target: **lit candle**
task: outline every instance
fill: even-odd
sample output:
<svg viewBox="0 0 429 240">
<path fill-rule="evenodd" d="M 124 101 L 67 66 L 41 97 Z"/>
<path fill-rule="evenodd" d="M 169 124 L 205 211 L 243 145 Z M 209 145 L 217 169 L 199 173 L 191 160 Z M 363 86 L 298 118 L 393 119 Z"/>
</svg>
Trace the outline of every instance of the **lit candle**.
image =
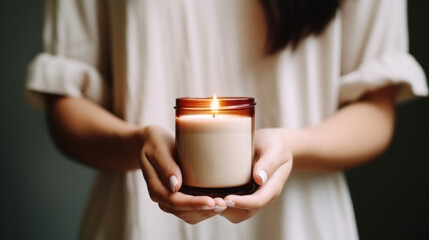
<svg viewBox="0 0 429 240">
<path fill-rule="evenodd" d="M 253 162 L 252 154 L 253 150 L 254 106 L 253 98 L 223 98 L 217 99 L 215 95 L 208 106 L 208 98 L 198 99 L 189 99 L 191 98 L 178 99 L 176 119 L 176 148 L 178 159 L 182 172 L 184 185 L 188 187 L 203 189 L 207 189 L 211 192 L 221 188 L 234 188 L 251 183 L 251 173 Z"/>
</svg>

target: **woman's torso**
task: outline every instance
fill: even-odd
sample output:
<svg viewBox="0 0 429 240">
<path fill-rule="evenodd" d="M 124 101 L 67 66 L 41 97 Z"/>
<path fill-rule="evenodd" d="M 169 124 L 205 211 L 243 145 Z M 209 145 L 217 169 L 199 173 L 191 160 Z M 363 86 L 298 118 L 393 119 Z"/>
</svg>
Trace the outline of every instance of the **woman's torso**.
<svg viewBox="0 0 429 240">
<path fill-rule="evenodd" d="M 340 51 L 338 47 L 341 37 L 340 21 L 336 18 L 319 37 L 310 37 L 301 42 L 295 52 L 288 48 L 273 56 L 264 56 L 265 26 L 263 13 L 258 1 L 230 0 L 208 1 L 190 0 L 109 1 L 107 19 L 109 29 L 112 70 L 112 99 L 113 111 L 130 123 L 139 125 L 158 124 L 174 132 L 174 104 L 177 97 L 237 96 L 250 96 L 256 98 L 256 128 L 274 127 L 295 128 L 318 123 L 335 112 L 338 107 L 338 98 L 340 71 Z M 233 224 L 219 216 L 193 226 L 163 212 L 150 200 L 141 172 L 135 171 L 123 175 L 100 173 L 95 183 L 82 226 L 82 239 L 313 239 L 356 239 L 357 235 L 352 207 L 346 184 L 342 173 L 312 174 L 292 174 L 285 187 L 282 196 L 272 205 L 264 209 L 253 218 L 240 224 Z"/>
</svg>

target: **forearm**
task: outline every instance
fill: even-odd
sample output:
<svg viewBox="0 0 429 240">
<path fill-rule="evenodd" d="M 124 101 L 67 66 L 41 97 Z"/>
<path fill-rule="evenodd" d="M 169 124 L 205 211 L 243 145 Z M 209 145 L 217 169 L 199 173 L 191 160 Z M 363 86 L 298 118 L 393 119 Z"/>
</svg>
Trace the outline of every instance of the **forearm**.
<svg viewBox="0 0 429 240">
<path fill-rule="evenodd" d="M 47 96 L 47 115 L 50 131 L 53 138 L 58 147 L 67 155 L 78 161 L 102 170 L 120 172 L 139 168 L 139 163 L 138 161 L 142 144 L 141 129 L 126 123 L 101 107 L 86 99 L 61 97 L 55 96 Z"/>
<path fill-rule="evenodd" d="M 341 170 L 346 169 L 365 162 L 374 158 L 385 150 L 388 146 L 393 135 L 394 123 L 394 114 L 393 87 L 386 87 L 375 92 L 369 93 L 359 101 L 348 105 L 339 110 L 335 115 L 318 125 L 299 130 L 284 130 L 284 137 L 291 138 L 290 135 L 296 136 L 297 141 L 289 140 L 294 157 L 294 169 L 304 171 L 318 171 Z"/>
</svg>

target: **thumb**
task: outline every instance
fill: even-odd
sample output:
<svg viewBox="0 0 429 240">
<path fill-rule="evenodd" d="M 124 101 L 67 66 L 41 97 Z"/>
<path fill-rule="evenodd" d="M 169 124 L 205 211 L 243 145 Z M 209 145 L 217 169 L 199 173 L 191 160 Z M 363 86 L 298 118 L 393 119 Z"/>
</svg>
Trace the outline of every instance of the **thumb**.
<svg viewBox="0 0 429 240">
<path fill-rule="evenodd" d="M 253 171 L 253 177 L 256 183 L 261 186 L 265 185 L 275 171 L 287 162 L 292 160 L 292 154 L 289 152 L 284 152 L 281 145 L 275 146 L 271 145 L 271 146 L 265 149 L 261 149 L 258 155 L 258 160 L 257 158 Z"/>
</svg>

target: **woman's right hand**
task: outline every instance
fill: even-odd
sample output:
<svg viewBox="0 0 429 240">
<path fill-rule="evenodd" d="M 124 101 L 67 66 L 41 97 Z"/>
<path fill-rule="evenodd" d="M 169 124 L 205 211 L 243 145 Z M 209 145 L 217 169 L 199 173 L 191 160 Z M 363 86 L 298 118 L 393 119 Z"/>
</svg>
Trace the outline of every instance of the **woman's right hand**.
<svg viewBox="0 0 429 240">
<path fill-rule="evenodd" d="M 178 192 L 182 184 L 182 178 L 180 169 L 174 160 L 174 148 L 175 144 L 173 135 L 163 128 L 158 126 L 148 126 L 141 129 L 140 133 L 143 138 L 143 144 L 141 152 L 140 163 L 151 199 L 158 204 L 161 210 L 174 215 L 191 224 L 195 224 L 213 216 L 216 215 L 226 209 L 226 204 L 224 200 L 220 198 L 213 198 L 206 196 L 193 196 Z"/>
</svg>

